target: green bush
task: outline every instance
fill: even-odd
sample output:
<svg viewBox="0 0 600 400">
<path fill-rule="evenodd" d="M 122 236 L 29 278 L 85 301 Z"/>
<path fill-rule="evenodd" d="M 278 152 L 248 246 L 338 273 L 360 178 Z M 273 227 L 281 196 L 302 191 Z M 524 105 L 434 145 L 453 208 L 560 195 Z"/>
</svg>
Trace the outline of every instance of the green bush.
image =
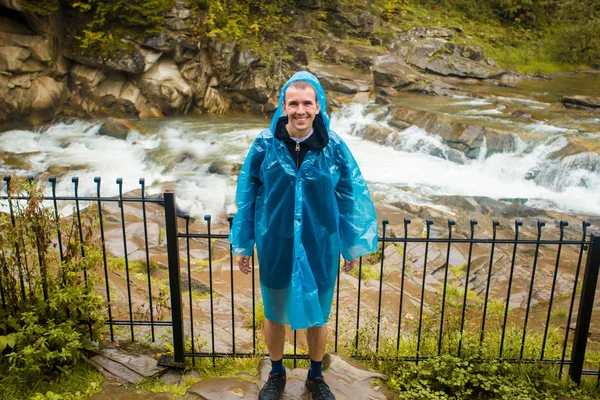
<svg viewBox="0 0 600 400">
<path fill-rule="evenodd" d="M 88 26 L 91 29 L 99 29 L 113 27 L 124 27 L 139 30 L 141 34 L 151 35 L 160 32 L 161 28 L 161 24 L 164 20 L 166 13 L 174 4 L 174 0 L 109 0 L 105 1 L 93 0 L 67 0 L 68 4 L 73 8 L 83 13 L 90 13 L 94 16 Z"/>
<path fill-rule="evenodd" d="M 22 2 L 22 6 L 24 11 L 41 16 L 48 16 L 59 10 L 60 4 L 60 0 L 27 0 Z"/>
<path fill-rule="evenodd" d="M 128 43 L 123 41 L 124 38 L 139 39 L 158 34 L 162 31 L 166 13 L 174 4 L 174 0 L 109 0 L 105 1 L 95 0 L 63 0 L 69 9 L 76 12 L 88 22 L 83 28 L 78 30 L 74 36 L 76 44 L 80 50 L 87 54 L 104 57 L 111 57 L 124 52 L 129 53 L 133 47 Z"/>
<path fill-rule="evenodd" d="M 266 2 L 259 0 L 238 0 L 234 1 L 214 0 L 192 0 L 193 8 L 201 17 L 196 28 L 198 34 L 203 36 L 214 37 L 226 40 L 233 39 L 239 42 L 242 46 L 253 47 L 258 50 L 257 46 L 267 40 L 280 39 L 286 24 L 290 23 L 291 19 L 286 11 L 293 6 L 292 0 L 277 0 Z"/>
<path fill-rule="evenodd" d="M 567 384 L 557 380 L 549 380 L 544 370 L 548 366 L 525 366 L 520 369 L 516 366 L 508 363 L 492 359 L 483 361 L 476 357 L 459 358 L 451 355 L 442 355 L 417 364 L 413 363 L 399 363 L 395 365 L 386 372 L 392 375 L 388 383 L 389 387 L 398 393 L 400 399 L 519 399 L 527 400 L 541 398 L 547 399 L 574 398 L 580 399 L 594 398 L 572 384 Z"/>
<path fill-rule="evenodd" d="M 596 66 L 600 65 L 600 42 L 596 36 L 600 30 L 600 18 L 595 19 L 583 20 L 572 24 L 561 26 L 557 31 L 552 44 L 552 51 L 558 61 L 574 64 L 594 65 Z"/>
<path fill-rule="evenodd" d="M 14 211 L 14 221 L 9 215 L 0 214 L 0 286 L 1 291 L 0 324 L 0 369 L 24 379 L 64 370 L 80 361 L 85 355 L 84 351 L 89 345 L 89 338 L 96 339 L 103 324 L 101 313 L 103 299 L 92 290 L 93 275 L 90 271 L 99 260 L 94 257 L 83 258 L 81 249 L 94 245 L 91 241 L 93 222 L 89 220 L 83 228 L 84 243 L 80 243 L 76 218 L 72 218 L 69 224 L 62 224 L 62 235 L 66 238 L 62 263 L 55 246 L 56 227 L 52 211 L 42 205 L 43 189 L 32 184 L 15 181 L 10 190 L 11 196 L 30 195 L 28 202 L 11 200 L 11 204 Z M 86 271 L 88 280 L 84 281 Z"/>
</svg>

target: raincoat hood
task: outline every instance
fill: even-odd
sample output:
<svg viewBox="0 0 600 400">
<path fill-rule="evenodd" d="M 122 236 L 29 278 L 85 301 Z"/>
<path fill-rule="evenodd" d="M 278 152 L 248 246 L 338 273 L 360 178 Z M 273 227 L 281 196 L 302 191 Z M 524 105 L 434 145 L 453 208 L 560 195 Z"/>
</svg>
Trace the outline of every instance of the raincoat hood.
<svg viewBox="0 0 600 400">
<path fill-rule="evenodd" d="M 320 108 L 320 114 L 328 134 L 330 130 L 330 120 L 327 114 L 326 109 L 327 104 L 326 99 L 326 95 L 317 77 L 314 75 L 306 71 L 300 71 L 293 75 L 282 88 L 279 95 L 278 106 L 270 125 L 271 132 L 276 132 L 277 125 L 279 118 L 285 115 L 284 113 L 283 106 L 286 92 L 290 85 L 296 81 L 300 81 L 300 80 L 308 82 L 315 90 Z"/>
</svg>

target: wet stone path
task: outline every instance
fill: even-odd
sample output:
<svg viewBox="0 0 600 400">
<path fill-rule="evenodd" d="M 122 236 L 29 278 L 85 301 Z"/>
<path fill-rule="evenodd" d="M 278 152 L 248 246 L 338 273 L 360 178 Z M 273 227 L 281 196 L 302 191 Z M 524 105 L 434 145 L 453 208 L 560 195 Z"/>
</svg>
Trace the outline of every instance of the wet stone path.
<svg viewBox="0 0 600 400">
<path fill-rule="evenodd" d="M 160 375 L 163 382 L 167 384 L 182 384 L 188 372 L 159 367 L 153 358 L 141 355 L 134 355 L 117 349 L 109 348 L 101 351 L 89 359 L 89 363 L 102 372 L 108 378 L 102 385 L 102 391 L 92 396 L 90 400 L 165 400 L 181 398 L 172 393 L 138 393 L 131 385 L 149 377 Z M 398 398 L 394 394 L 378 383 L 388 377 L 370 370 L 363 365 L 349 358 L 329 353 L 324 361 L 324 377 L 338 400 L 385 400 Z M 260 362 L 258 377 L 244 373 L 236 378 L 212 378 L 199 381 L 188 388 L 184 397 L 187 400 L 224 400 L 257 399 L 259 389 L 267 379 L 270 368 L 269 360 L 265 359 Z M 288 369 L 286 389 L 281 399 L 286 400 L 298 399 L 307 400 L 311 398 L 304 385 L 307 374 L 307 368 Z"/>
</svg>

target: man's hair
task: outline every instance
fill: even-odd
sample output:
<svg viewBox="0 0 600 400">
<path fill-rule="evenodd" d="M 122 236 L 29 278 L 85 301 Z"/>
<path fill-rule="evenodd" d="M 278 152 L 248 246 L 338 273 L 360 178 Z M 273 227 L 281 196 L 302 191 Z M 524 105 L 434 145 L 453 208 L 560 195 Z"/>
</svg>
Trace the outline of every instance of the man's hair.
<svg viewBox="0 0 600 400">
<path fill-rule="evenodd" d="M 311 89 L 315 92 L 315 100 L 318 104 L 317 93 L 316 95 L 316 90 L 309 82 L 302 80 L 297 80 L 290 84 L 286 90 L 286 93 L 289 88 L 304 89 L 310 88 Z M 284 94 L 284 102 L 285 100 L 285 92 Z"/>
</svg>

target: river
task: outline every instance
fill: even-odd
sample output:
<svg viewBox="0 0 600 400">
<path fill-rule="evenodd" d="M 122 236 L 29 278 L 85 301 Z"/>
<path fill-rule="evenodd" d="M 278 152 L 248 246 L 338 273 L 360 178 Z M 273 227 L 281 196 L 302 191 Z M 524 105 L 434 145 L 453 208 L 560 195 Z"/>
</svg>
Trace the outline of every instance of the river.
<svg viewBox="0 0 600 400">
<path fill-rule="evenodd" d="M 486 126 L 514 134 L 518 138 L 516 151 L 488 154 L 483 146 L 476 159 L 451 160 L 446 155 L 449 149 L 439 137 L 414 126 L 394 134 L 387 145 L 377 144 L 360 137 L 365 124 L 376 124 L 393 129 L 384 117 L 385 107 L 374 104 L 351 104 L 333 112 L 331 125 L 346 141 L 358 162 L 376 200 L 385 203 L 400 201 L 442 209 L 432 197 L 441 195 L 484 196 L 496 199 L 522 199 L 529 206 L 582 215 L 600 215 L 600 154 L 590 151 L 555 159 L 548 156 L 567 145 L 571 137 L 600 148 L 600 114 L 565 109 L 557 99 L 560 94 L 600 96 L 600 74 L 561 75 L 551 81 L 543 80 L 517 82 L 514 87 L 462 84 L 473 96 L 436 97 L 405 93 L 394 101 L 400 105 L 448 114 L 457 121 Z M 160 193 L 167 183 L 175 183 L 179 207 L 195 216 L 235 212 L 235 177 L 207 172 L 212 162 L 241 163 L 255 136 L 270 123 L 268 119 L 252 115 L 231 114 L 226 116 L 194 115 L 139 121 L 140 125 L 147 129 L 146 133 L 133 132 L 124 140 L 97 134 L 102 121 L 76 120 L 52 124 L 36 131 L 14 130 L 0 133 L 0 169 L 3 174 L 33 175 L 44 181 L 50 176 L 58 176 L 58 194 L 73 194 L 72 176 L 80 177 L 80 195 L 95 194 L 94 176 L 102 176 L 102 194 L 108 196 L 119 194 L 115 179 L 122 178 L 124 192 L 139 188 L 138 178 L 145 177 L 149 195 Z M 516 117 L 515 112 L 530 114 L 531 118 Z"/>
</svg>

